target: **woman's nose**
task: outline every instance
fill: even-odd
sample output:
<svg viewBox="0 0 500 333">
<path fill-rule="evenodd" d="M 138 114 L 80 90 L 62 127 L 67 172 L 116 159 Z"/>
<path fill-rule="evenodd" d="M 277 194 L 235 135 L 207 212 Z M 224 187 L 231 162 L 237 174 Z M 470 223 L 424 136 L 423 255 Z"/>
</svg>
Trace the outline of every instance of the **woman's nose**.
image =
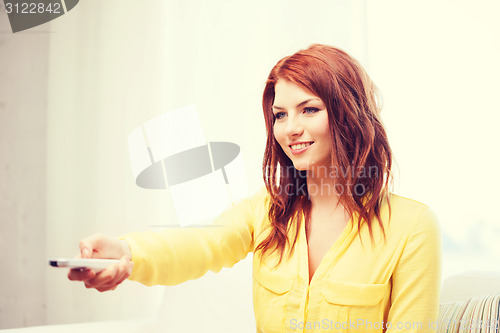
<svg viewBox="0 0 500 333">
<path fill-rule="evenodd" d="M 287 120 L 288 120 L 286 126 L 286 134 L 289 136 L 296 136 L 302 134 L 303 130 L 303 125 L 299 117 L 295 116 L 289 116 Z"/>
</svg>

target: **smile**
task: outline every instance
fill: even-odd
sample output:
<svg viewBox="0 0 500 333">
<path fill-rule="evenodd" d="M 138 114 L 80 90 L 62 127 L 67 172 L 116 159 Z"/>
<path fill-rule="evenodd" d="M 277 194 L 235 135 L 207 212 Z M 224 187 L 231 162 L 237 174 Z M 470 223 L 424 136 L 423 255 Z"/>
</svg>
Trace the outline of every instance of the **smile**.
<svg viewBox="0 0 500 333">
<path fill-rule="evenodd" d="M 293 154 L 299 154 L 307 150 L 314 142 L 305 142 L 307 143 L 302 143 L 290 145 L 292 155 Z"/>
</svg>

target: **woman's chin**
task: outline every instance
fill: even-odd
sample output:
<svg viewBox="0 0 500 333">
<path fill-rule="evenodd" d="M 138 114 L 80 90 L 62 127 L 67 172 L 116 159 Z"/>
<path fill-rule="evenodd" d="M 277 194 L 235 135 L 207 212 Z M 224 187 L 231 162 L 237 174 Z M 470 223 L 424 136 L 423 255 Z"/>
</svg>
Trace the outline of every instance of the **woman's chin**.
<svg viewBox="0 0 500 333">
<path fill-rule="evenodd" d="M 326 164 L 326 163 L 321 164 L 313 163 L 294 163 L 293 165 L 296 170 L 301 171 L 311 171 L 318 174 L 325 172 L 325 170 L 329 170 L 329 168 Z"/>
<path fill-rule="evenodd" d="M 294 166 L 295 169 L 299 171 L 305 171 L 309 170 L 311 166 L 303 163 L 295 163 Z"/>
</svg>

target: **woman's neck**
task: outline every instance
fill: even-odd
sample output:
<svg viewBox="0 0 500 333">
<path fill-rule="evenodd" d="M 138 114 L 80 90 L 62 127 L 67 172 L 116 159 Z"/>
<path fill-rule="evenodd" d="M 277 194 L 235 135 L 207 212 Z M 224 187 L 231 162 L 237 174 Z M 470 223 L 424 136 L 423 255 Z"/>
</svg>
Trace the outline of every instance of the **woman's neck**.
<svg viewBox="0 0 500 333">
<path fill-rule="evenodd" d="M 339 201 L 339 193 L 342 193 L 339 189 L 342 185 L 336 183 L 336 178 L 332 177 L 328 172 L 308 172 L 307 177 L 307 188 L 312 207 L 314 209 L 326 210 L 330 209 L 334 209 L 338 205 Z"/>
</svg>

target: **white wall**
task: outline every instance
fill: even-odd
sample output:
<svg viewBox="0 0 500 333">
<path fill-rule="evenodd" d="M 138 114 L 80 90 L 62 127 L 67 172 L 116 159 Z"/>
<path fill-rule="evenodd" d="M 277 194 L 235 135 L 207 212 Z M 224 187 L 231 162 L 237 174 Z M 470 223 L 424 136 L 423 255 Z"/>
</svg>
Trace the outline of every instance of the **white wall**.
<svg viewBox="0 0 500 333">
<path fill-rule="evenodd" d="M 13 36 L 4 11 L 0 9 L 0 251 L 1 255 L 0 290 L 0 328 L 6 328 L 41 324 L 45 322 L 45 246 L 44 234 L 46 223 L 45 212 L 46 130 L 47 98 L 47 73 L 49 38 L 46 28 L 38 28 Z"/>
</svg>

